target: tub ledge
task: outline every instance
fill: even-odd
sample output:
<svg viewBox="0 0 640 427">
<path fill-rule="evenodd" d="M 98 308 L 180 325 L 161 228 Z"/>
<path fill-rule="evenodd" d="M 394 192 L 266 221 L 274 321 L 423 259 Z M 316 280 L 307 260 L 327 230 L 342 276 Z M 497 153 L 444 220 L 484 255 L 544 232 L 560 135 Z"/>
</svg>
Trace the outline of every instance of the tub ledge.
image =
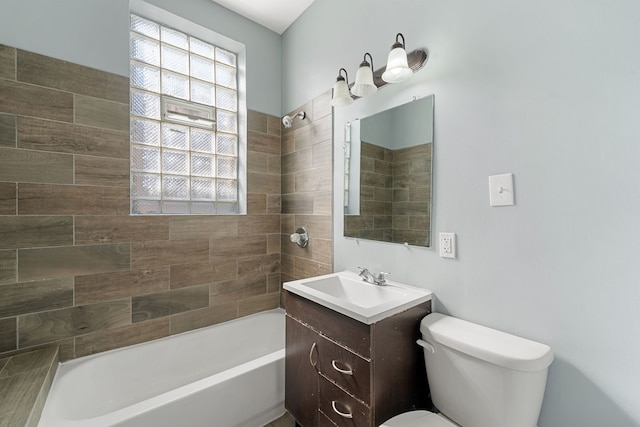
<svg viewBox="0 0 640 427">
<path fill-rule="evenodd" d="M 59 357 L 59 349 L 57 345 L 14 355 L 0 359 L 0 425 L 5 425 L 19 427 L 35 427 L 39 420 L 58 365 Z"/>
</svg>

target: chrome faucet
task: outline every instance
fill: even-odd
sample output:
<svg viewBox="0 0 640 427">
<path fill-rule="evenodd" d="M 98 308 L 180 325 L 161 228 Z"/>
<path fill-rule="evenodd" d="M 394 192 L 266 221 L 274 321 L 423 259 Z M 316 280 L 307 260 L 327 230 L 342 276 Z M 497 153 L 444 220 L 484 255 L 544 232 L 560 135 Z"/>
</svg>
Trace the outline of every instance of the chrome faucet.
<svg viewBox="0 0 640 427">
<path fill-rule="evenodd" d="M 390 274 L 382 271 L 376 275 L 371 273 L 367 268 L 359 267 L 357 268 L 361 270 L 358 276 L 362 277 L 363 281 L 380 286 L 383 286 L 387 285 L 385 274 L 386 275 Z"/>
</svg>

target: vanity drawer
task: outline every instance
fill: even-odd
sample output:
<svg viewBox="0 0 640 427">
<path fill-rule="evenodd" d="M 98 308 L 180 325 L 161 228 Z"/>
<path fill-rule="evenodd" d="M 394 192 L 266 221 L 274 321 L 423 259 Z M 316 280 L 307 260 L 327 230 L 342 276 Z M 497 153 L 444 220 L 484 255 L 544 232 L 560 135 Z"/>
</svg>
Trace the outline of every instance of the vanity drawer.
<svg viewBox="0 0 640 427">
<path fill-rule="evenodd" d="M 371 388 L 370 390 L 371 368 L 371 364 L 367 360 L 344 348 L 324 337 L 318 341 L 318 369 L 325 376 L 367 404 L 370 404 Z"/>
<path fill-rule="evenodd" d="M 336 312 L 292 293 L 287 291 L 286 302 L 286 307 L 287 313 L 313 329 L 352 350 L 356 353 L 366 358 L 370 358 L 371 350 L 370 326 Z"/>
<path fill-rule="evenodd" d="M 327 416 L 320 411 L 318 411 L 318 426 L 321 427 L 336 427 L 336 424 L 331 421 Z"/>
<path fill-rule="evenodd" d="M 321 377 L 320 383 L 319 404 L 320 411 L 339 427 L 367 427 L 371 426 L 370 411 L 369 407 L 348 394 L 326 379 Z"/>
</svg>

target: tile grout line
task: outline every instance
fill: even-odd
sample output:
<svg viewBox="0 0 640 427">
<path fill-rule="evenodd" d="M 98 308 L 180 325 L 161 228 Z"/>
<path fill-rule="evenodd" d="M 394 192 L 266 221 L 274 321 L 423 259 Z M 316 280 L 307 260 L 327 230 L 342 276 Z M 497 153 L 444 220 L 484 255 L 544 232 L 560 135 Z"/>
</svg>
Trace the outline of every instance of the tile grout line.
<svg viewBox="0 0 640 427">
<path fill-rule="evenodd" d="M 15 331 L 16 337 L 16 350 L 19 350 L 20 348 L 20 341 L 19 330 L 20 316 L 16 316 L 16 333 Z"/>
<path fill-rule="evenodd" d="M 17 114 L 13 114 L 14 135 L 14 146 L 17 150 L 18 146 L 18 116 Z"/>
</svg>

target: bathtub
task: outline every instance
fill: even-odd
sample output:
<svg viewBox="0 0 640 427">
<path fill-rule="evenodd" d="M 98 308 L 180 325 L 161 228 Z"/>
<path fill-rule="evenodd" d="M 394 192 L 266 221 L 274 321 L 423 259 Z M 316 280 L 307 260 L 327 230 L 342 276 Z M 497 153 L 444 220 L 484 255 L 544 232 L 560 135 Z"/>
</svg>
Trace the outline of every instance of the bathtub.
<svg viewBox="0 0 640 427">
<path fill-rule="evenodd" d="M 41 416 L 38 427 L 99 427 L 112 426 L 141 427 L 181 426 L 188 427 L 260 427 L 284 414 L 284 363 L 285 323 L 283 310 L 275 309 L 205 328 L 149 342 L 68 361 L 59 366 Z"/>
</svg>

